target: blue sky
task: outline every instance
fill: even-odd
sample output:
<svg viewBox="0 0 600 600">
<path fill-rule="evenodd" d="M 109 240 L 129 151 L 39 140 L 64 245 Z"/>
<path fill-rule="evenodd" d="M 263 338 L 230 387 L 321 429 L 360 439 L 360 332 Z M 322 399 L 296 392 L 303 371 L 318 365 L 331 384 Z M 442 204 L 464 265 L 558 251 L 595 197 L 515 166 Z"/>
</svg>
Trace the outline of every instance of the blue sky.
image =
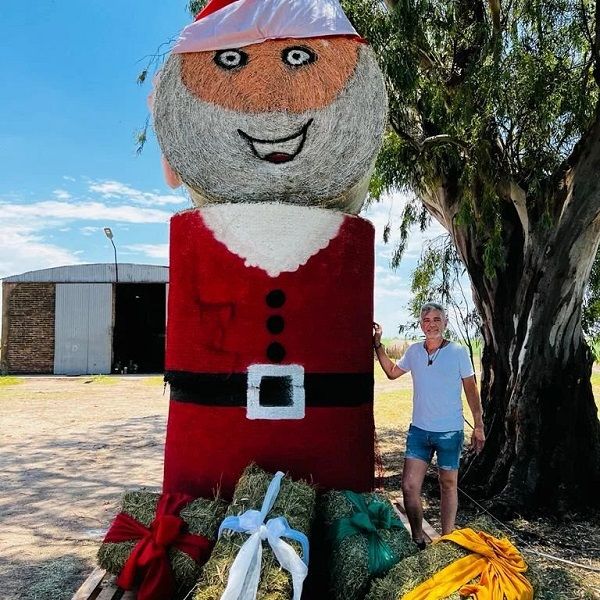
<svg viewBox="0 0 600 600">
<path fill-rule="evenodd" d="M 183 0 L 152 3 L 140 0 L 116 1 L 40 0 L 33 5 L 13 0 L 4 0 L 0 14 L 0 37 L 3 48 L 0 143 L 0 278 L 36 269 L 75 263 L 111 262 L 113 258 L 112 248 L 103 233 L 103 226 L 112 228 L 120 262 L 168 264 L 168 220 L 173 213 L 190 205 L 184 191 L 169 189 L 163 181 L 157 142 L 152 132 L 142 154 L 135 155 L 135 131 L 143 126 L 148 114 L 146 100 L 151 85 L 136 86 L 137 76 L 160 45 L 175 37 L 190 20 Z M 382 231 L 389 218 L 398 217 L 405 199 L 399 194 L 369 208 L 363 215 L 372 220 L 377 227 L 375 315 L 389 335 L 407 318 L 405 307 L 409 296 L 409 273 L 421 251 L 422 235 L 413 236 L 403 266 L 395 273 L 388 268 L 393 245 L 382 245 Z M 442 229 L 435 226 L 426 237 L 438 236 Z"/>
</svg>

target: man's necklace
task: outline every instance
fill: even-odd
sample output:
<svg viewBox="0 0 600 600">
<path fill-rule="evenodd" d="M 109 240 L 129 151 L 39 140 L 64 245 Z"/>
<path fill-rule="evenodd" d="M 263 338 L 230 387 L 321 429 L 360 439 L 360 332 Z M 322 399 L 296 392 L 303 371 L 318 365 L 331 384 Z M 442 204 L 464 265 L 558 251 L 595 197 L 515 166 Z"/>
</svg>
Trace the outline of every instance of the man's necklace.
<svg viewBox="0 0 600 600">
<path fill-rule="evenodd" d="M 426 345 L 426 343 L 424 343 L 424 347 L 426 351 L 428 354 L 428 359 L 427 366 L 431 366 L 436 359 L 440 351 L 446 344 L 446 340 L 442 340 L 442 343 L 432 355 L 429 355 Z"/>
</svg>

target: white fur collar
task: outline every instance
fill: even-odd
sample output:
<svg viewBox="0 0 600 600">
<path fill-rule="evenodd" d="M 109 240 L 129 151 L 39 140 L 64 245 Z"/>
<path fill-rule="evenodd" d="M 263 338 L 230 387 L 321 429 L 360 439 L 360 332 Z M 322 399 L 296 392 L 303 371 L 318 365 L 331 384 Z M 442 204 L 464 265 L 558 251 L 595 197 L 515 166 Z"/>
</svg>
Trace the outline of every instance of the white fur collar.
<svg viewBox="0 0 600 600">
<path fill-rule="evenodd" d="M 207 226 L 213 233 L 216 239 L 222 243 L 232 252 L 244 259 L 247 266 L 259 267 L 273 278 L 284 272 L 293 272 L 308 261 L 310 257 L 326 247 L 337 235 L 345 215 L 334 210 L 278 203 L 229 203 L 206 206 L 199 209 Z"/>
</svg>

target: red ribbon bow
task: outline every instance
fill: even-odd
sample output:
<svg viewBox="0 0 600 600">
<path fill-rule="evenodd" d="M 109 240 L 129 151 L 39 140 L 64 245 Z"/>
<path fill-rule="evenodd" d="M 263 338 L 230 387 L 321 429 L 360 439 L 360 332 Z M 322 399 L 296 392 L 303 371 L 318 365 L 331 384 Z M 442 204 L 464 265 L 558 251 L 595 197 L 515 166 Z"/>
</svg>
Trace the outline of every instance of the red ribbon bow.
<svg viewBox="0 0 600 600">
<path fill-rule="evenodd" d="M 139 583 L 138 600 L 169 600 L 174 594 L 174 580 L 168 555 L 168 549 L 172 546 L 184 552 L 197 562 L 205 562 L 213 546 L 213 542 L 203 536 L 183 532 L 185 523 L 178 513 L 194 499 L 186 494 L 162 494 L 157 505 L 156 516 L 149 529 L 125 513 L 118 513 L 103 542 L 112 543 L 139 540 L 125 564 L 116 581 L 119 587 L 130 590 Z"/>
</svg>

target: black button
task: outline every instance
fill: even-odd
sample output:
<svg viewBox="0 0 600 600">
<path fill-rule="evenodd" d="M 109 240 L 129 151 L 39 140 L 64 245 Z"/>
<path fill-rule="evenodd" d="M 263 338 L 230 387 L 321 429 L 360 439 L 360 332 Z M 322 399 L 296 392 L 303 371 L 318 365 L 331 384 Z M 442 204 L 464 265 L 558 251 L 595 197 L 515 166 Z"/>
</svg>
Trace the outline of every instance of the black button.
<svg viewBox="0 0 600 600">
<path fill-rule="evenodd" d="M 266 324 L 268 331 L 273 334 L 278 334 L 282 332 L 284 328 L 284 318 L 278 315 L 273 315 L 268 318 Z"/>
<path fill-rule="evenodd" d="M 286 354 L 285 349 L 280 343 L 274 342 L 269 345 L 266 352 L 268 359 L 272 362 L 278 363 L 282 361 Z"/>
<path fill-rule="evenodd" d="M 274 308 L 280 308 L 285 302 L 286 298 L 284 293 L 281 289 L 277 289 L 269 292 L 266 297 L 266 302 L 269 307 Z"/>
</svg>

